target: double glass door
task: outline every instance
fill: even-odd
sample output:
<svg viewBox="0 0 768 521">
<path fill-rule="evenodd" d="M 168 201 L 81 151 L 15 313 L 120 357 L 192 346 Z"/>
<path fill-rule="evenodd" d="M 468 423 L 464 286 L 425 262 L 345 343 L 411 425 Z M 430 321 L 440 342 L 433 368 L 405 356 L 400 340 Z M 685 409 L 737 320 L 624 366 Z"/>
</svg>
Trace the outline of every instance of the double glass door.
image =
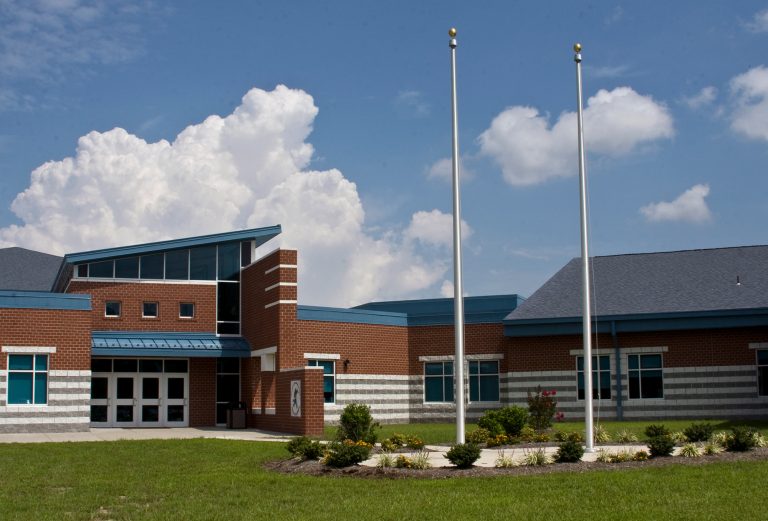
<svg viewBox="0 0 768 521">
<path fill-rule="evenodd" d="M 188 373 L 126 373 L 122 372 L 100 373 L 94 372 L 92 376 L 91 411 L 92 426 L 115 427 L 182 427 L 188 425 Z"/>
</svg>

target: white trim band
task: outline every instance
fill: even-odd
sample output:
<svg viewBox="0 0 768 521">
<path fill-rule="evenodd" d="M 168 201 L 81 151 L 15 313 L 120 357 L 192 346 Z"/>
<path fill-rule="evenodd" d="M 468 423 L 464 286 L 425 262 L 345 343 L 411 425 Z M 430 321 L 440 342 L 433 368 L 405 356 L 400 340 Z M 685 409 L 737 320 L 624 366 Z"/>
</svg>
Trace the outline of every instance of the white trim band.
<svg viewBox="0 0 768 521">
<path fill-rule="evenodd" d="M 269 274 L 270 273 L 279 269 L 296 269 L 299 267 L 295 264 L 280 264 L 268 269 L 265 271 L 265 275 Z"/>
<path fill-rule="evenodd" d="M 258 357 L 264 355 L 271 354 L 275 354 L 277 350 L 277 346 L 270 346 L 272 347 L 268 347 L 252 351 L 251 352 L 251 357 Z"/>
<path fill-rule="evenodd" d="M 304 353 L 304 359 L 331 360 L 340 360 L 340 354 L 335 354 L 313 353 Z"/>
<path fill-rule="evenodd" d="M 282 286 L 283 287 L 297 287 L 298 283 L 294 282 L 280 282 L 267 287 L 266 287 L 264 291 L 267 292 L 271 290 Z"/>
<path fill-rule="evenodd" d="M 45 354 L 56 353 L 57 347 L 31 346 L 2 346 L 2 352 L 6 353 L 17 354 Z"/>
<path fill-rule="evenodd" d="M 620 351 L 622 355 L 629 354 L 652 354 L 668 352 L 668 346 L 659 346 L 655 347 L 638 347 L 626 348 L 620 347 Z M 593 350 L 591 354 L 595 355 L 599 354 L 602 355 L 608 355 L 613 354 L 614 350 L 612 349 L 601 349 L 597 350 Z M 570 351 L 570 355 L 575 356 L 583 356 L 583 349 L 575 349 Z"/>
<path fill-rule="evenodd" d="M 267 309 L 274 306 L 282 304 L 297 304 L 297 300 L 279 300 L 265 305 L 263 309 Z"/>
</svg>

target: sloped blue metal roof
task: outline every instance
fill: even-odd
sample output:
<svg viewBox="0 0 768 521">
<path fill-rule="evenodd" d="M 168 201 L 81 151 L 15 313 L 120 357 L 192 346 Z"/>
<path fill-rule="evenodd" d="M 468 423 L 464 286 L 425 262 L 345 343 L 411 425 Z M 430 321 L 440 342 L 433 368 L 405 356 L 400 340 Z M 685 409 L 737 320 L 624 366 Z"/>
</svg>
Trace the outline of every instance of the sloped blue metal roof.
<svg viewBox="0 0 768 521">
<path fill-rule="evenodd" d="M 92 356 L 158 357 L 211 357 L 244 358 L 250 357 L 251 349 L 247 341 L 241 337 L 219 337 L 212 333 L 137 332 L 115 332 L 93 331 L 92 336 Z"/>
<path fill-rule="evenodd" d="M 234 241 L 246 241 L 251 240 L 255 241 L 257 247 L 281 233 L 280 225 L 268 227 L 248 229 L 244 230 L 157 242 L 135 245 L 118 247 L 68 254 L 64 258 L 65 263 L 77 263 L 104 260 L 120 257 L 159 252 Z"/>
</svg>

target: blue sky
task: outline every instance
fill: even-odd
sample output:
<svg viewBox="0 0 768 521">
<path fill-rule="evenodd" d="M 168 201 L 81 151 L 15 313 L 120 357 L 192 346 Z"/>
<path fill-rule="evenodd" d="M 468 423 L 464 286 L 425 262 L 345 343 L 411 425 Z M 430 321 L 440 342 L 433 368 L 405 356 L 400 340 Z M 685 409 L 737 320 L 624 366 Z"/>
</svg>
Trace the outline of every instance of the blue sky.
<svg viewBox="0 0 768 521">
<path fill-rule="evenodd" d="M 764 2 L 451 2 L 91 2 L 76 0 L 2 1 L 0 10 L 0 246 L 16 245 L 58 253 L 280 223 L 284 229 L 283 245 L 300 249 L 302 301 L 309 304 L 350 305 L 381 298 L 431 297 L 450 294 L 450 191 L 444 161 L 450 154 L 450 104 L 448 27 L 457 26 L 460 144 L 464 166 L 462 206 L 466 223 L 465 288 L 468 294 L 531 293 L 579 251 L 573 42 L 583 43 L 592 253 L 597 255 L 766 243 L 768 132 L 768 4 Z"/>
</svg>

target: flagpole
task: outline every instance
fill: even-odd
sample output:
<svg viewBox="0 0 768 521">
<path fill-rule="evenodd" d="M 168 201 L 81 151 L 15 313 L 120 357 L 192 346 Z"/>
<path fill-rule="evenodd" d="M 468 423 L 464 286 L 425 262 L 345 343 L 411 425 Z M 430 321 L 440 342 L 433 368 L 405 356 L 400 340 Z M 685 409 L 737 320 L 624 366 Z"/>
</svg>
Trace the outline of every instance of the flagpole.
<svg viewBox="0 0 768 521">
<path fill-rule="evenodd" d="M 582 299 L 583 321 L 583 358 L 585 402 L 585 430 L 586 452 L 594 452 L 593 435 L 593 408 L 592 385 L 592 352 L 591 348 L 590 283 L 588 241 L 586 193 L 586 180 L 585 157 L 583 134 L 582 81 L 581 74 L 581 44 L 577 43 L 572 47 L 575 52 L 574 60 L 576 64 L 577 92 L 577 108 L 578 143 L 579 165 L 581 248 L 582 258 Z"/>
<path fill-rule="evenodd" d="M 456 444 L 464 443 L 465 439 L 464 379 L 464 315 L 462 273 L 460 200 L 459 191 L 459 158 L 457 104 L 456 85 L 456 29 L 452 27 L 449 31 L 450 38 L 449 43 L 451 58 L 452 129 L 452 168 L 453 190 L 453 224 L 454 258 L 454 293 L 455 339 L 454 382 L 455 389 L 456 419 Z"/>
</svg>

